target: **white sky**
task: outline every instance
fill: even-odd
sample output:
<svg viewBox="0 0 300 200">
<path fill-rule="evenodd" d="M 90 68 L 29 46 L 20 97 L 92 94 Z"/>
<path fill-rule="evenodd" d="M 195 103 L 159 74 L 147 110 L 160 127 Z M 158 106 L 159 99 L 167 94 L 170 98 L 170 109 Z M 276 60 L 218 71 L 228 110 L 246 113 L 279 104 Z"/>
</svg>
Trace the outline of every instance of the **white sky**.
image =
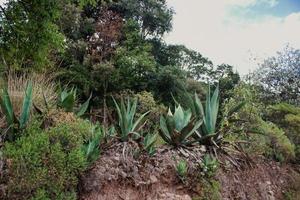
<svg viewBox="0 0 300 200">
<path fill-rule="evenodd" d="M 300 12 L 296 13 L 292 13 L 283 17 L 277 17 L 270 14 L 264 14 L 254 19 L 247 18 L 231 11 L 236 7 L 245 8 L 258 4 L 267 4 L 267 6 L 274 6 L 278 3 L 277 0 L 167 0 L 169 5 L 174 9 L 176 13 L 173 23 L 173 31 L 165 37 L 166 41 L 173 44 L 183 44 L 192 49 L 199 51 L 201 54 L 210 59 L 216 64 L 226 63 L 233 65 L 242 75 L 246 74 L 257 67 L 257 61 L 253 61 L 254 58 L 261 60 L 271 55 L 274 55 L 276 51 L 281 50 L 288 43 L 293 47 L 300 48 Z"/>
</svg>

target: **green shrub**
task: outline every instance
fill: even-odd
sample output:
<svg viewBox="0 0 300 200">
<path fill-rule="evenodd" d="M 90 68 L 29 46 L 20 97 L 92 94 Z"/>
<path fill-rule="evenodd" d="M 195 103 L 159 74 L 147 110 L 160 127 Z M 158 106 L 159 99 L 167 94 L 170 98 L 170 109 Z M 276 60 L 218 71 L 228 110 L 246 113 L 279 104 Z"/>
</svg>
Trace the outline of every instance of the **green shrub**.
<svg viewBox="0 0 300 200">
<path fill-rule="evenodd" d="M 295 148 L 294 146 L 285 134 L 284 131 L 279 128 L 274 124 L 270 122 L 269 123 L 267 122 L 261 121 L 260 127 L 259 128 L 261 132 L 267 139 L 266 143 L 270 148 L 270 152 L 266 152 L 266 155 L 271 156 L 277 160 L 282 162 L 285 161 L 292 160 L 295 156 Z"/>
<path fill-rule="evenodd" d="M 259 101 L 256 90 L 253 86 L 245 84 L 241 84 L 234 90 L 234 94 L 232 98 L 223 105 L 223 114 L 226 116 L 230 109 L 241 102 L 245 102 L 245 105 L 233 115 L 229 118 L 225 117 L 222 120 L 222 130 L 226 141 L 231 143 L 243 141 L 242 146 L 246 152 L 252 155 L 260 155 L 262 154 L 280 161 L 287 161 L 293 158 L 295 154 L 294 150 L 294 146 L 289 139 L 285 130 L 275 124 L 263 120 L 263 105 Z"/>
<path fill-rule="evenodd" d="M 149 133 L 158 133 L 159 127 L 157 121 L 159 121 L 161 113 L 165 113 L 167 110 L 167 108 L 161 104 L 158 104 L 155 100 L 151 92 L 143 91 L 134 95 L 138 100 L 137 111 L 137 117 L 141 116 L 144 113 L 148 111 L 150 111 L 149 115 L 146 117 L 148 118 L 147 123 L 143 128 L 144 132 Z"/>
<path fill-rule="evenodd" d="M 200 195 L 196 197 L 193 197 L 193 200 L 220 200 L 222 199 L 221 194 L 221 185 L 218 181 L 213 179 L 209 180 L 204 179 L 202 178 L 200 182 L 201 188 Z"/>
<path fill-rule="evenodd" d="M 300 159 L 300 107 L 298 107 L 285 103 L 282 103 L 274 105 L 268 107 L 266 115 L 266 118 L 274 123 L 282 129 L 293 144 L 295 144 L 295 149 L 296 159 L 299 163 Z"/>
<path fill-rule="evenodd" d="M 6 143 L 4 147 L 4 155 L 8 162 L 9 177 L 7 183 L 7 188 L 6 195 L 8 199 L 63 199 L 76 199 L 75 191 L 78 183 L 78 174 L 86 169 L 86 158 L 82 149 L 82 145 L 85 139 L 83 135 L 89 135 L 90 124 L 81 120 L 72 124 L 60 124 L 47 130 L 40 129 L 40 122 L 35 122 L 29 126 L 18 140 L 13 143 Z"/>
</svg>

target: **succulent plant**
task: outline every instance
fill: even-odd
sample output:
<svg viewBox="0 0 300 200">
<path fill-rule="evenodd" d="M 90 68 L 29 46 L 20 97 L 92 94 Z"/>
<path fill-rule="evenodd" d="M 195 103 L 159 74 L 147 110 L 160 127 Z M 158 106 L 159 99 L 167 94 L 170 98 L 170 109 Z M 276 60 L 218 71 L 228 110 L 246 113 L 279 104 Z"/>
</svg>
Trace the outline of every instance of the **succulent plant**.
<svg viewBox="0 0 300 200">
<path fill-rule="evenodd" d="M 84 115 L 88 108 L 90 100 L 91 100 L 92 96 L 92 93 L 90 96 L 87 101 L 82 104 L 78 109 L 74 108 L 76 107 L 77 97 L 77 93 L 76 89 L 72 88 L 72 89 L 68 91 L 69 90 L 65 89 L 59 93 L 58 104 L 59 107 L 64 109 L 67 112 L 73 112 L 79 117 Z"/>
<path fill-rule="evenodd" d="M 136 111 L 137 105 L 137 99 L 134 100 L 132 104 L 131 100 L 128 97 L 127 101 L 127 105 L 125 105 L 125 103 L 123 99 L 121 101 L 120 105 L 116 102 L 114 98 L 113 99 L 117 111 L 118 117 L 118 125 L 120 137 L 122 141 L 127 141 L 129 138 L 131 134 L 135 135 L 139 137 L 141 136 L 139 133 L 140 129 L 142 128 L 145 117 L 150 111 L 147 112 L 143 114 L 137 119 L 135 120 Z"/>
<path fill-rule="evenodd" d="M 17 130 L 24 129 L 30 117 L 30 112 L 32 104 L 32 85 L 30 81 L 27 85 L 24 96 L 23 101 L 22 109 L 21 110 L 20 117 L 18 118 L 15 113 L 11 102 L 10 96 L 7 89 L 6 88 L 1 90 L 0 97 L 0 103 L 1 109 L 5 117 L 7 124 L 7 131 L 5 132 L 9 133 L 9 139 L 13 141 L 14 134 Z"/>
<path fill-rule="evenodd" d="M 198 120 L 195 118 L 191 119 L 192 115 L 191 111 L 189 110 L 183 110 L 183 109 L 180 105 L 175 108 L 175 110 L 174 114 L 172 113 L 170 109 L 169 109 L 168 113 L 165 117 L 161 115 L 160 122 L 160 135 L 163 139 L 166 142 L 174 146 L 184 146 L 192 143 L 193 142 L 189 140 L 190 135 L 191 137 L 201 125 L 203 121 L 202 120 Z"/>
</svg>

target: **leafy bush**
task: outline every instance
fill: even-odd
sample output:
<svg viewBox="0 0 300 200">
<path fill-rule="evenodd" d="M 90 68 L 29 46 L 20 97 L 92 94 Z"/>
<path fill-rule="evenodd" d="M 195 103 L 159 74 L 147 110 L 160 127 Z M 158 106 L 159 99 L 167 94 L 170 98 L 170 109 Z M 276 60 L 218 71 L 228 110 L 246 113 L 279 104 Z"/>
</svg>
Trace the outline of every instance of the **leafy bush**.
<svg viewBox="0 0 300 200">
<path fill-rule="evenodd" d="M 262 121 L 261 123 L 258 131 L 265 135 L 267 138 L 267 143 L 266 143 L 270 148 L 271 146 L 271 151 L 266 153 L 273 157 L 277 160 L 283 162 L 283 161 L 287 161 L 292 159 L 295 157 L 294 146 L 285 134 L 283 130 L 279 129 L 276 125 L 270 122 L 269 123 Z"/>
<path fill-rule="evenodd" d="M 169 108 L 169 113 L 165 116 L 161 116 L 160 121 L 160 135 L 163 139 L 166 142 L 171 145 L 176 146 L 183 146 L 188 145 L 192 143 L 189 139 L 190 135 L 191 137 L 201 125 L 202 121 L 195 118 L 191 119 L 192 115 L 192 114 L 190 110 L 183 110 L 183 109 L 179 104 L 179 106 L 175 108 L 175 110 L 174 115 Z"/>
<path fill-rule="evenodd" d="M 118 118 L 118 123 L 119 133 L 122 141 L 126 141 L 130 138 L 130 134 L 133 134 L 139 137 L 140 136 L 142 136 L 138 133 L 143 125 L 142 123 L 145 117 L 149 112 L 149 111 L 143 114 L 135 121 L 136 110 L 137 106 L 137 99 L 135 99 L 131 104 L 129 97 L 127 100 L 127 104 L 126 107 L 124 101 L 122 98 L 120 105 L 113 99 L 117 110 Z"/>
<path fill-rule="evenodd" d="M 300 161 L 300 108 L 286 103 L 282 103 L 270 106 L 269 106 L 267 110 L 266 117 L 269 121 L 271 121 L 284 130 L 284 131 L 287 136 L 295 146 L 295 150 L 296 156 L 297 161 Z"/>
<path fill-rule="evenodd" d="M 161 104 L 158 104 L 155 100 L 151 92 L 143 91 L 134 95 L 134 97 L 138 99 L 137 112 L 137 116 L 139 116 L 148 111 L 150 111 L 150 112 L 147 118 L 148 118 L 147 125 L 146 123 L 143 130 L 146 132 L 151 133 L 158 133 L 159 126 L 157 123 L 157 121 L 159 121 L 161 113 L 165 113 L 167 110 L 167 108 Z"/>
<path fill-rule="evenodd" d="M 85 170 L 87 165 L 87 159 L 82 149 L 82 145 L 90 136 L 90 130 L 91 124 L 81 120 L 76 122 L 68 124 L 60 124 L 45 131 L 40 128 L 40 122 L 36 121 L 26 129 L 20 138 L 13 143 L 6 143 L 4 147 L 4 155 L 8 162 L 9 179 L 7 181 L 7 187 L 6 196 L 10 199 L 70 199 L 77 199 L 75 194 L 79 173 Z"/>
<path fill-rule="evenodd" d="M 245 105 L 237 112 L 229 118 L 225 117 L 222 121 L 222 130 L 225 136 L 225 141 L 234 142 L 244 141 L 242 144 L 243 149 L 250 154 L 255 155 L 263 154 L 281 161 L 287 161 L 293 158 L 295 154 L 294 151 L 294 147 L 284 131 L 278 127 L 273 123 L 267 122 L 263 120 L 263 107 L 257 96 L 257 90 L 252 86 L 245 84 L 240 84 L 234 91 L 234 96 L 230 100 L 225 103 L 223 111 L 226 116 L 230 111 L 230 109 L 241 102 L 245 102 Z"/>
</svg>

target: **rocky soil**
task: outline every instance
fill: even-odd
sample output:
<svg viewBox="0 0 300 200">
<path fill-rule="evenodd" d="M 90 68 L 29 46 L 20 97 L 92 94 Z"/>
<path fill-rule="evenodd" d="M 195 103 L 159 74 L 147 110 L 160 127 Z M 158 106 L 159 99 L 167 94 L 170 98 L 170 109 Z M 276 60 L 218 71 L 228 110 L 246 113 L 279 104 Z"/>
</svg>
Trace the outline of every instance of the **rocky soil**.
<svg viewBox="0 0 300 200">
<path fill-rule="evenodd" d="M 105 150 L 99 159 L 95 164 L 86 174 L 82 175 L 80 188 L 82 200 L 179 200 L 206 199 L 198 196 L 201 194 L 201 187 L 199 179 L 200 175 L 199 163 L 205 153 L 205 148 L 199 148 L 191 150 L 185 149 L 174 149 L 167 147 L 163 147 L 159 148 L 155 156 L 150 157 L 145 154 L 136 152 L 137 147 L 135 143 L 116 143 Z M 231 199 L 238 200 L 272 200 L 283 199 L 283 193 L 288 185 L 296 181 L 295 176 L 299 176 L 291 166 L 281 166 L 277 163 L 263 161 L 262 159 L 258 162 L 238 168 L 231 165 L 224 158 L 224 163 L 216 175 L 216 179 L 220 182 L 222 199 L 227 200 Z M 176 164 L 182 159 L 188 161 L 188 177 L 183 181 L 178 177 L 175 168 Z"/>
</svg>

